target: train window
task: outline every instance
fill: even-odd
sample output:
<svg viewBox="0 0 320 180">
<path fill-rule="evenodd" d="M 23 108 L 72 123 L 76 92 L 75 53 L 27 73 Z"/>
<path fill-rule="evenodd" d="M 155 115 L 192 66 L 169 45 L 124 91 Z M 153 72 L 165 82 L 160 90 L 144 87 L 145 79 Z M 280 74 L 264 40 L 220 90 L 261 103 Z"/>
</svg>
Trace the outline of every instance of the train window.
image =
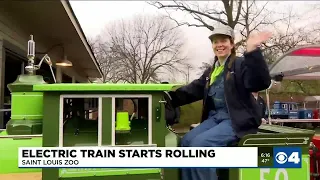
<svg viewBox="0 0 320 180">
<path fill-rule="evenodd" d="M 287 104 L 282 104 L 282 109 L 287 109 Z"/>
<path fill-rule="evenodd" d="M 293 104 L 291 104 L 289 110 L 292 111 L 298 110 L 298 109 L 297 105 Z"/>
<path fill-rule="evenodd" d="M 152 136 L 151 127 L 151 114 L 149 106 L 150 102 L 149 103 L 149 98 L 145 97 L 124 97 L 126 98 L 119 97 L 115 97 L 115 103 L 116 110 L 114 115 L 115 119 L 115 128 L 113 132 L 114 136 L 114 140 L 113 141 L 114 145 L 146 145 L 151 144 L 151 134 Z"/>
<path fill-rule="evenodd" d="M 276 109 L 280 109 L 280 107 L 281 107 L 279 103 L 274 103 L 273 108 Z"/>
<path fill-rule="evenodd" d="M 63 107 L 60 107 L 63 111 L 60 117 L 62 118 L 60 121 L 60 146 L 68 147 L 81 146 L 98 146 L 98 133 L 99 119 L 99 115 L 98 111 L 99 111 L 98 103 L 99 99 L 97 98 L 63 98 Z"/>
</svg>

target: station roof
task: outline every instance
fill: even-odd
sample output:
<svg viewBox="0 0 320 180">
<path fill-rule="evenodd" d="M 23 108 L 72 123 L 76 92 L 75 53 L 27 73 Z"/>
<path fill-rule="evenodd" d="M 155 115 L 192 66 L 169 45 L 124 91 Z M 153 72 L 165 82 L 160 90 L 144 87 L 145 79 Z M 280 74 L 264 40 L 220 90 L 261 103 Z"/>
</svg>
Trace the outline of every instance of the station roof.
<svg viewBox="0 0 320 180">
<path fill-rule="evenodd" d="M 304 45 L 306 46 L 301 46 L 291 50 L 278 59 L 275 63 L 270 66 L 270 74 L 272 75 L 283 74 L 285 79 L 307 80 L 318 79 L 320 78 L 320 45 Z"/>
<path fill-rule="evenodd" d="M 305 97 L 304 101 L 307 102 L 313 102 L 320 101 L 320 96 L 308 96 L 306 97 Z"/>
<path fill-rule="evenodd" d="M 14 36 L 21 36 L 25 41 L 25 47 L 27 47 L 27 43 L 30 34 L 34 35 L 34 39 L 36 43 L 36 51 L 41 52 L 47 51 L 51 47 L 58 44 L 63 44 L 65 54 L 69 60 L 73 63 L 72 69 L 78 74 L 84 77 L 100 78 L 102 75 L 101 71 L 83 31 L 72 9 L 70 4 L 67 0 L 55 1 L 35 1 L 27 0 L 25 1 L 0 1 L 0 6 L 3 11 L 3 15 L 10 19 L 9 23 L 15 24 L 9 28 L 12 28 L 10 36 L 14 39 Z M 17 29 L 22 29 L 24 32 L 17 32 Z M 57 52 L 61 51 L 58 47 L 54 50 Z M 51 58 L 54 63 L 57 57 L 55 58 Z M 49 51 L 49 56 L 52 57 Z"/>
</svg>

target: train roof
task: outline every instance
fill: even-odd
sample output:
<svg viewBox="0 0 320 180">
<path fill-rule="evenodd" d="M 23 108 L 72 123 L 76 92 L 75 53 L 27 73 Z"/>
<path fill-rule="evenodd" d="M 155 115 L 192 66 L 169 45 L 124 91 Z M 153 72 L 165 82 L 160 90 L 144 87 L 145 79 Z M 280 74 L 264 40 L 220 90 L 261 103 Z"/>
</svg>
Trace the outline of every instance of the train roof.
<svg viewBox="0 0 320 180">
<path fill-rule="evenodd" d="M 306 97 L 305 97 L 304 101 L 307 102 L 313 102 L 320 101 L 320 96 L 308 96 Z"/>
<path fill-rule="evenodd" d="M 319 79 L 320 75 L 320 44 L 315 44 L 311 45 L 306 45 L 295 48 L 289 51 L 278 59 L 278 60 L 269 67 L 271 76 L 282 74 L 284 77 L 284 79 L 291 79 L 306 80 Z"/>
<path fill-rule="evenodd" d="M 176 87 L 182 85 L 176 84 L 118 84 L 100 83 L 94 84 L 96 83 L 63 83 L 61 84 L 41 84 L 33 85 L 33 91 L 167 91 L 171 90 Z"/>
</svg>

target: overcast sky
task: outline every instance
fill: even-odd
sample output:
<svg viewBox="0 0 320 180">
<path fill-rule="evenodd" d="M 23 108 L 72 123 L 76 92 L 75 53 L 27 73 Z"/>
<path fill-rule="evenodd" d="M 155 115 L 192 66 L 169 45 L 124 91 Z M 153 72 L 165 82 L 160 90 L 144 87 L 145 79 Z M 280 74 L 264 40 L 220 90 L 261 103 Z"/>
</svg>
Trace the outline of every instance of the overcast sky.
<svg viewBox="0 0 320 180">
<path fill-rule="evenodd" d="M 100 33 L 109 22 L 119 19 L 126 19 L 136 14 L 148 14 L 163 13 L 163 11 L 159 10 L 143 1 L 75 1 L 71 1 L 71 5 L 87 37 L 94 37 Z M 201 62 L 208 62 L 214 55 L 212 52 L 211 45 L 208 39 L 209 34 L 210 36 L 210 31 L 205 28 L 181 27 L 184 34 L 186 42 L 186 47 L 185 47 L 191 62 L 195 67 L 199 67 L 201 64 Z M 281 2 L 271 1 L 270 4 L 280 11 L 286 10 L 289 6 L 293 7 L 293 11 L 303 13 L 303 10 L 317 2 L 312 2 L 286 1 Z M 192 71 L 189 79 L 193 79 L 198 77 L 198 71 Z M 176 13 L 174 17 L 181 19 L 185 18 L 185 13 Z M 301 21 L 298 25 L 300 24 L 306 21 Z"/>
</svg>

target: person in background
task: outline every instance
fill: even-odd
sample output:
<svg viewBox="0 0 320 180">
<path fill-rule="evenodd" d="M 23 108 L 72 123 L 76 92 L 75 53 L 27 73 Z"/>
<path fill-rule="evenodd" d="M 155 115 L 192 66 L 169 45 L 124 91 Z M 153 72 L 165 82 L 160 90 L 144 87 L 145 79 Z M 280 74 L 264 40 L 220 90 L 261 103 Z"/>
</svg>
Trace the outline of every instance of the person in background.
<svg viewBox="0 0 320 180">
<path fill-rule="evenodd" d="M 259 92 L 252 92 L 252 94 L 256 100 L 261 114 L 260 114 L 261 116 L 262 124 L 266 124 L 267 122 L 266 117 L 267 119 L 266 113 L 265 115 L 266 109 L 266 104 L 264 100 L 259 94 Z"/>
<path fill-rule="evenodd" d="M 234 30 L 229 26 L 220 25 L 214 28 L 213 32 L 209 37 L 215 57 L 215 63 L 204 72 L 202 76 L 188 84 L 173 91 L 165 92 L 166 97 L 171 103 L 173 108 L 181 106 L 195 102 L 199 100 L 203 100 L 203 106 L 201 123 L 183 136 L 180 145 L 182 147 L 225 147 L 237 142 L 244 136 L 250 134 L 254 134 L 258 132 L 258 128 L 261 124 L 261 118 L 259 114 L 256 102 L 251 93 L 267 89 L 271 83 L 271 79 L 268 67 L 261 51 L 260 45 L 271 37 L 271 33 L 267 32 L 261 32 L 257 34 L 251 34 L 247 40 L 246 45 L 246 51 L 243 57 L 237 57 L 236 52 L 235 37 Z M 216 168 L 185 168 L 181 170 L 182 180 L 218 180 Z"/>
</svg>

